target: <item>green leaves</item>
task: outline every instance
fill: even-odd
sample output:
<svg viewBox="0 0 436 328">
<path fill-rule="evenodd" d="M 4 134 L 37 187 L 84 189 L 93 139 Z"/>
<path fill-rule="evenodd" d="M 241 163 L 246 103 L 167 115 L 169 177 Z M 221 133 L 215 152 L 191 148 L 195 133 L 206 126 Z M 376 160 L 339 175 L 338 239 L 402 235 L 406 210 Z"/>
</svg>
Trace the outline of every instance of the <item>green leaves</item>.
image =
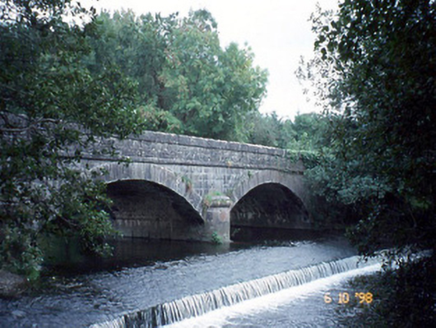
<svg viewBox="0 0 436 328">
<path fill-rule="evenodd" d="M 428 245 L 436 228 L 434 193 L 436 189 L 436 138 L 434 126 L 436 119 L 435 103 L 436 53 L 436 4 L 432 1 L 354 1 L 344 0 L 336 14 L 319 11 L 313 16 L 314 28 L 318 35 L 315 45 L 315 57 L 307 66 L 304 76 L 317 88 L 316 93 L 326 108 L 326 115 L 334 117 L 332 149 L 335 159 L 308 173 L 316 190 L 333 202 L 353 207 L 361 221 L 360 227 L 378 227 L 365 232 L 373 235 L 368 240 L 381 239 L 390 241 L 393 245 L 401 247 L 409 243 Z"/>
<path fill-rule="evenodd" d="M 80 161 L 83 148 L 91 146 L 98 137 L 117 134 L 121 137 L 140 130 L 141 118 L 133 106 L 135 98 L 135 83 L 128 79 L 116 66 L 106 63 L 102 72 L 94 73 L 88 65 L 91 52 L 89 36 L 96 31 L 93 22 L 81 27 L 63 22 L 63 13 L 93 16 L 76 5 L 70 5 L 69 1 L 48 1 L 26 2 L 8 1 L 2 8 L 0 29 L 1 51 L 0 58 L 0 150 L 0 266 L 35 279 L 45 256 L 40 247 L 40 236 L 48 233 L 66 236 L 81 235 L 84 247 L 89 251 L 100 252 L 104 250 L 104 238 L 114 232 L 109 221 L 109 202 L 105 195 L 104 187 L 74 168 L 75 162 Z"/>
<path fill-rule="evenodd" d="M 236 44 L 232 44 L 226 49 L 222 49 L 219 42 L 217 25 L 210 13 L 204 10 L 189 13 L 188 17 L 180 18 L 176 15 L 166 17 L 147 15 L 137 17 L 131 12 L 117 12 L 111 17 L 106 13 L 102 13 L 98 18 L 99 23 L 98 32 L 90 41 L 93 45 L 93 55 L 89 59 L 89 65 L 94 73 L 101 72 L 103 66 L 109 61 L 116 63 L 129 78 L 136 83 L 137 96 L 136 103 L 142 114 L 147 120 L 145 124 L 148 129 L 182 133 L 192 135 L 224 139 L 234 139 L 239 136 L 235 132 L 237 125 L 248 111 L 256 111 L 265 92 L 266 73 L 253 65 L 253 55 L 249 49 L 239 49 Z"/>
<path fill-rule="evenodd" d="M 177 99 L 169 109 L 183 123 L 184 133 L 223 139 L 233 138 L 236 121 L 249 111 L 256 109 L 265 89 L 265 79 L 260 70 L 251 68 L 252 56 L 247 50 L 239 50 L 235 44 L 230 45 L 226 50 L 221 49 L 214 24 L 203 22 L 198 25 L 203 18 L 194 12 L 186 19 L 180 21 L 177 29 L 173 30 L 167 50 L 167 64 L 164 68 L 162 74 L 165 84 L 173 94 L 177 94 Z M 209 28 L 202 28 L 205 24 Z"/>
</svg>

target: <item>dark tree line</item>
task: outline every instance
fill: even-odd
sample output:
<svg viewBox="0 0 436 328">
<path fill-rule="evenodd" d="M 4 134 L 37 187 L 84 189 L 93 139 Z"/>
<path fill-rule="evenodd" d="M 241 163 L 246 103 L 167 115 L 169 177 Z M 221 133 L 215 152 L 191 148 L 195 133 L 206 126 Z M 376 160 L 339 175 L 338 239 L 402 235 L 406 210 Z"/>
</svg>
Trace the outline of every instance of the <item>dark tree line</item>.
<svg viewBox="0 0 436 328">
<path fill-rule="evenodd" d="M 397 261 L 400 269 L 383 280 L 390 300 L 378 306 L 373 314 L 376 318 L 374 325 L 413 327 L 433 326 L 436 321 L 435 305 L 436 299 L 435 273 L 436 197 L 436 2 L 428 0 L 402 0 L 358 1 L 345 0 L 340 3 L 337 14 L 320 10 L 312 16 L 313 28 L 317 35 L 314 58 L 303 66 L 300 72 L 302 77 L 314 84 L 319 101 L 325 105 L 325 116 L 331 123 L 332 142 L 330 148 L 331 152 L 320 165 L 310 170 L 307 175 L 314 191 L 326 199 L 330 208 L 347 215 L 352 224 L 349 234 L 362 253 L 371 254 L 381 247 L 391 247 L 399 251 L 428 249 L 433 254 L 414 263 Z"/>
<path fill-rule="evenodd" d="M 96 138 L 115 134 L 122 137 L 139 130 L 141 119 L 134 106 L 135 96 L 135 87 L 117 67 L 108 63 L 97 73 L 92 72 L 83 64 L 92 51 L 87 38 L 97 30 L 94 22 L 81 26 L 65 22 L 63 16 L 92 18 L 93 14 L 68 1 L 4 1 L 0 8 L 0 169 L 0 268 L 27 275 L 30 279 L 37 278 L 44 255 L 40 246 L 41 238 L 48 234 L 63 236 L 79 235 L 85 248 L 101 254 L 108 252 L 102 238 L 113 232 L 106 211 L 109 201 L 104 195 L 104 186 L 75 170 L 71 164 L 80 159 L 82 148 L 92 145 Z M 70 159 L 65 158 L 65 153 L 70 153 Z M 77 150 L 71 154 L 72 145 Z M 83 129 L 77 128 L 78 123 Z"/>
</svg>

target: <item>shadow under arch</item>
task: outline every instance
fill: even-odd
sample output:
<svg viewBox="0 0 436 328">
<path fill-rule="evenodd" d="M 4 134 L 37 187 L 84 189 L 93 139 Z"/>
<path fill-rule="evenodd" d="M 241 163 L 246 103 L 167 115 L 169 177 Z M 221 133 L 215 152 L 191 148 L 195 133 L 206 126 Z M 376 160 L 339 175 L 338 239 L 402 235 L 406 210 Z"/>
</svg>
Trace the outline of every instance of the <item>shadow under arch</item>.
<svg viewBox="0 0 436 328">
<path fill-rule="evenodd" d="M 202 197 L 196 192 L 185 182 L 183 178 L 174 172 L 164 167 L 152 164 L 144 163 L 131 163 L 127 165 L 115 163 L 111 163 L 97 168 L 102 169 L 108 173 L 103 176 L 103 181 L 107 184 L 113 183 L 118 181 L 129 180 L 149 181 L 163 186 L 171 190 L 187 201 L 203 220 L 202 214 Z"/>
<path fill-rule="evenodd" d="M 156 239 L 187 240 L 195 240 L 200 232 L 200 227 L 204 225 L 204 220 L 201 214 L 201 198 L 175 173 L 163 167 L 151 164 L 134 163 L 126 165 L 112 163 L 103 167 L 107 173 L 103 178 L 107 185 L 107 194 L 114 202 L 111 214 L 115 228 L 119 230 L 125 237 L 136 237 Z"/>
<path fill-rule="evenodd" d="M 234 188 L 231 197 L 234 203 L 230 213 L 231 229 L 232 240 L 248 239 L 246 236 L 241 238 L 237 237 L 242 233 L 246 235 L 249 230 L 249 236 L 255 239 L 257 238 L 252 234 L 271 232 L 274 237 L 283 234 L 285 230 L 290 231 L 297 231 L 310 230 L 311 228 L 309 213 L 302 199 L 304 196 L 304 184 L 301 176 L 286 174 L 275 171 L 260 171 L 241 182 Z"/>
</svg>

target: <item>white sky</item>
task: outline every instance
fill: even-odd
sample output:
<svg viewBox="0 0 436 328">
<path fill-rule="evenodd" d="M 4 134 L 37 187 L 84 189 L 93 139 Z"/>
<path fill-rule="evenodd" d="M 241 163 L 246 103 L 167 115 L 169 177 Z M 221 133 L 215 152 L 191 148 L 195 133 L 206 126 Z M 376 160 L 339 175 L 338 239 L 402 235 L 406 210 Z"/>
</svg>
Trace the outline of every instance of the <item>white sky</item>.
<svg viewBox="0 0 436 328">
<path fill-rule="evenodd" d="M 237 42 L 241 47 L 246 43 L 251 47 L 255 57 L 255 65 L 269 71 L 269 83 L 267 87 L 268 92 L 260 108 L 260 112 L 267 113 L 275 111 L 282 117 L 293 118 L 297 112 L 304 113 L 321 110 L 315 107 L 314 101 L 307 102 L 300 85 L 295 75 L 301 56 L 309 58 L 313 50 L 314 35 L 311 31 L 311 24 L 308 20 L 311 13 L 315 11 L 316 3 L 320 4 L 323 9 L 333 9 L 337 7 L 338 0 L 214 0 L 159 0 L 155 1 L 145 0 L 101 0 L 92 4 L 98 9 L 102 8 L 111 9 L 132 9 L 137 15 L 160 12 L 164 17 L 177 11 L 181 17 L 186 16 L 189 10 L 206 9 L 211 12 L 217 22 L 221 45 L 223 48 L 231 42 Z"/>
</svg>

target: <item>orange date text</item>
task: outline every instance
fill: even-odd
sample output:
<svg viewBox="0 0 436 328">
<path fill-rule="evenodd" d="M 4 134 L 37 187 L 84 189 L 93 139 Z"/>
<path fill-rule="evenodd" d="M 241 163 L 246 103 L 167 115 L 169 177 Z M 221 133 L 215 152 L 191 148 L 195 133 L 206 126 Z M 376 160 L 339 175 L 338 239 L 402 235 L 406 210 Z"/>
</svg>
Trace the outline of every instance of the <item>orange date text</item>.
<svg viewBox="0 0 436 328">
<path fill-rule="evenodd" d="M 324 294 L 324 302 L 327 304 L 335 303 L 342 304 L 348 304 L 352 298 L 352 296 L 347 292 L 339 292 L 338 294 L 332 295 L 333 294 L 329 292 Z M 359 304 L 371 304 L 373 301 L 373 294 L 370 292 L 357 292 L 353 294 L 355 299 Z"/>
</svg>

